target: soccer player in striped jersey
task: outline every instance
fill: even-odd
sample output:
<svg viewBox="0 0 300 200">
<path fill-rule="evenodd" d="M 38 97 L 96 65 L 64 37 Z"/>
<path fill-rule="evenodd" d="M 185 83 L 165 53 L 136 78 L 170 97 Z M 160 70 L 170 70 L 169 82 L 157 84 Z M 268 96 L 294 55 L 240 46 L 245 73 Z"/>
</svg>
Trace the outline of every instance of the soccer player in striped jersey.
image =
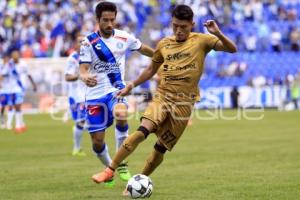
<svg viewBox="0 0 300 200">
<path fill-rule="evenodd" d="M 15 131 L 17 133 L 25 132 L 26 128 L 23 118 L 23 114 L 21 108 L 23 101 L 24 103 L 25 87 L 22 78 L 24 77 L 28 78 L 30 82 L 32 85 L 34 91 L 38 90 L 37 89 L 36 85 L 28 71 L 26 63 L 20 60 L 20 54 L 18 50 L 13 50 L 11 53 L 11 58 L 7 64 L 5 66 L 6 75 L 8 78 L 8 82 L 5 82 L 10 89 L 7 92 L 7 93 L 9 97 L 9 106 L 10 106 L 9 110 L 7 114 L 7 129 L 12 129 L 12 123 L 14 115 L 15 115 L 16 120 Z"/>
<path fill-rule="evenodd" d="M 117 99 L 115 95 L 119 90 L 125 87 L 124 77 L 125 73 L 125 54 L 127 50 L 136 51 L 151 58 L 153 54 L 153 49 L 141 43 L 139 39 L 128 33 L 114 28 L 116 21 L 117 9 L 115 4 L 110 2 L 101 2 L 97 4 L 95 11 L 97 21 L 99 26 L 99 30 L 88 35 L 82 43 L 80 51 L 80 76 L 87 86 L 86 93 L 87 117 L 87 121 L 89 125 L 88 129 L 92 138 L 93 150 L 105 166 L 111 165 L 111 158 L 108 152 L 108 148 L 104 141 L 105 137 L 105 130 L 113 123 L 114 117 L 116 121 L 115 135 L 117 143 L 117 148 L 119 148 L 128 135 L 127 112 L 127 101 L 125 98 L 121 99 Z M 126 181 L 131 177 L 126 162 L 122 162 L 118 166 L 116 170 L 122 180 Z M 114 185 L 114 180 L 110 179 L 105 182 Z M 95 182 L 98 174 L 91 177 Z"/>
<path fill-rule="evenodd" d="M 70 54 L 67 61 L 67 65 L 65 71 L 65 79 L 67 82 L 68 97 L 71 114 L 75 124 L 73 128 L 73 147 L 72 156 L 86 156 L 85 152 L 82 151 L 81 145 L 82 135 L 84 131 L 85 119 L 85 108 L 84 104 L 85 100 L 84 93 L 85 86 L 83 82 L 79 78 L 79 55 L 80 43 L 84 37 L 79 35 L 76 40 L 74 47 L 74 51 Z"/>
<path fill-rule="evenodd" d="M 5 118 L 4 113 L 5 115 L 5 108 L 7 107 L 8 103 L 8 94 L 9 88 L 7 84 L 8 80 L 7 79 L 6 73 L 5 66 L 9 59 L 9 57 L 7 54 L 3 56 L 2 62 L 0 65 L 0 104 L 1 108 L 0 115 L 0 128 L 2 129 L 6 128 Z"/>
</svg>

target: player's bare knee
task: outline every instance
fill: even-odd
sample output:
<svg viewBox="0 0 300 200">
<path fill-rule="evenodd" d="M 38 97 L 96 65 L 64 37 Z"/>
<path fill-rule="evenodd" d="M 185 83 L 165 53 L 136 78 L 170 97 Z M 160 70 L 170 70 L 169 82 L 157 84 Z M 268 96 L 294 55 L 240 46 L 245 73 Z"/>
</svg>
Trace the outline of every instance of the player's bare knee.
<svg viewBox="0 0 300 200">
<path fill-rule="evenodd" d="M 114 112 L 116 113 L 114 115 L 116 116 L 114 116 L 116 120 L 118 120 L 123 121 L 127 119 L 128 115 L 127 111 L 121 110 L 122 111 L 119 110 Z"/>
</svg>

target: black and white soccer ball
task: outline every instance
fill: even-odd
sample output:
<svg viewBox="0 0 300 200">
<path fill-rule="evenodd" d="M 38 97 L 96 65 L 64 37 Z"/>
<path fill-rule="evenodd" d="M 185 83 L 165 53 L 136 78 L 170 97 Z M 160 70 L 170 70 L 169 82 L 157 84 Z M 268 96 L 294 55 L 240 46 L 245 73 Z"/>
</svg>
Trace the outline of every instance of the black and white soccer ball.
<svg viewBox="0 0 300 200">
<path fill-rule="evenodd" d="M 130 178 L 127 184 L 127 191 L 129 192 L 129 196 L 134 199 L 141 198 L 148 198 L 151 196 L 153 189 L 153 184 L 150 178 L 147 176 L 140 174 L 136 174 L 138 175 L 134 175 L 131 179 Z"/>
</svg>

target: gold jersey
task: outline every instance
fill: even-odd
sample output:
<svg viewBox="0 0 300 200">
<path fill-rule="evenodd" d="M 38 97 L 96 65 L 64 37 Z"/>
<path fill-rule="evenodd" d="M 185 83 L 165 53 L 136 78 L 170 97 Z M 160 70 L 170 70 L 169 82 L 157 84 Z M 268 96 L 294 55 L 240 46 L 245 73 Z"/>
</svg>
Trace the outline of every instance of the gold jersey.
<svg viewBox="0 0 300 200">
<path fill-rule="evenodd" d="M 178 42 L 175 40 L 175 36 L 167 37 L 163 39 L 159 42 L 152 58 L 153 62 L 162 63 L 158 71 L 160 78 L 160 83 L 157 89 L 157 95 L 161 95 L 171 101 L 177 101 L 194 102 L 199 100 L 200 96 L 198 83 L 203 71 L 204 59 L 208 52 L 213 49 L 219 39 L 212 35 L 207 34 L 195 33 L 192 32 L 186 41 L 182 42 Z"/>
</svg>

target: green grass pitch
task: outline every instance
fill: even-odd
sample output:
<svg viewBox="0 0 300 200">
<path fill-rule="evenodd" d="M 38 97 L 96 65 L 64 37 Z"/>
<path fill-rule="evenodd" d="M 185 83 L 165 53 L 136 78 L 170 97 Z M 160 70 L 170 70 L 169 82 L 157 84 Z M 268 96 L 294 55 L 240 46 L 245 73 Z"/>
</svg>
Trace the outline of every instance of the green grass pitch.
<svg viewBox="0 0 300 200">
<path fill-rule="evenodd" d="M 193 125 L 188 127 L 181 139 L 172 152 L 166 154 L 164 162 L 151 177 L 154 183 L 154 190 L 151 199 L 162 200 L 245 200 L 262 199 L 295 200 L 300 198 L 300 112 L 280 112 L 269 110 L 264 112 L 264 119 L 257 121 L 243 119 L 239 120 L 223 120 L 217 117 L 213 120 L 200 120 L 194 117 Z M 50 119 L 50 115 L 30 115 L 25 117 L 29 129 L 26 133 L 17 135 L 9 131 L 0 130 L 0 200 L 97 200 L 101 199 L 110 200 L 126 199 L 120 195 L 126 183 L 122 182 L 116 177 L 116 186 L 110 190 L 102 185 L 97 185 L 90 180 L 91 175 L 103 169 L 100 161 L 96 159 L 91 150 L 91 144 L 88 132 L 83 137 L 83 147 L 88 156 L 80 158 L 71 156 L 72 140 L 71 128 L 72 122 L 64 123 Z M 155 136 L 151 135 L 137 150 L 129 159 L 130 168 L 133 174 L 139 173 L 155 141 Z M 112 155 L 115 149 L 113 129 L 109 128 L 106 139 Z M 138 120 L 130 119 L 130 131 L 135 130 L 138 125 Z M 224 116 L 234 116 L 237 111 L 225 111 Z M 212 116 L 204 111 L 199 112 L 202 116 Z"/>
</svg>

